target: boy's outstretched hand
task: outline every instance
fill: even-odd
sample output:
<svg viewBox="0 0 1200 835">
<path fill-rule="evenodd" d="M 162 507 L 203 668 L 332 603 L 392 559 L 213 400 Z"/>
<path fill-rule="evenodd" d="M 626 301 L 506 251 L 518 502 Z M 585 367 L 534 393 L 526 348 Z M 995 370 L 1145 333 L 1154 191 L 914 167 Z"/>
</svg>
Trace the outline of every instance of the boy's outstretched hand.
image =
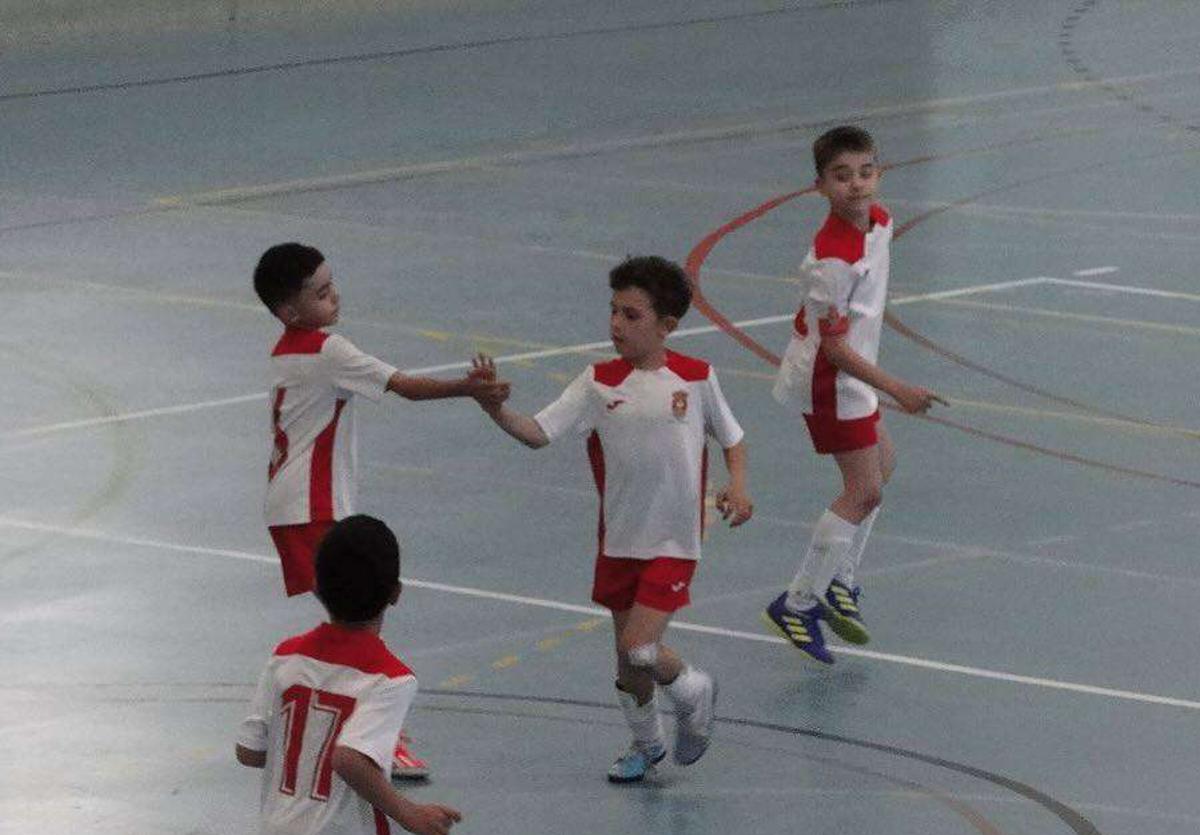
<svg viewBox="0 0 1200 835">
<path fill-rule="evenodd" d="M 494 360 L 487 354 L 481 353 L 472 358 L 472 367 L 467 376 L 468 384 L 472 390 L 470 395 L 485 409 L 493 409 L 499 407 L 509 396 L 511 387 L 509 382 L 498 380 Z"/>
<path fill-rule="evenodd" d="M 945 406 L 950 406 L 948 402 L 931 390 L 920 386 L 906 385 L 895 394 L 899 406 L 905 412 L 911 414 L 924 414 L 935 402 Z"/>
<path fill-rule="evenodd" d="M 753 511 L 753 505 L 748 495 L 741 489 L 735 488 L 730 484 L 717 493 L 715 504 L 723 519 L 728 520 L 731 528 L 739 526 L 751 518 Z"/>
</svg>

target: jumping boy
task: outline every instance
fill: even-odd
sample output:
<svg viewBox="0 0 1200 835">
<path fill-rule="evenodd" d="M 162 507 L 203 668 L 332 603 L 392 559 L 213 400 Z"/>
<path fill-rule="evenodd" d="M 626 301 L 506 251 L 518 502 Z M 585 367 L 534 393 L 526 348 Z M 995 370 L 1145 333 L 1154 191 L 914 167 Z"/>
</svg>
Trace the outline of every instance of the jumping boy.
<svg viewBox="0 0 1200 835">
<path fill-rule="evenodd" d="M 870 640 L 858 605 L 861 589 L 853 580 L 882 499 L 882 489 L 895 467 L 895 448 L 880 419 L 876 388 L 890 395 L 906 413 L 923 413 L 935 402 L 949 405 L 929 389 L 912 385 L 883 371 L 876 363 L 887 290 L 892 221 L 885 209 L 874 201 L 881 175 L 874 140 L 864 129 L 844 125 L 826 132 L 813 143 L 817 190 L 828 200 L 830 212 L 800 267 L 801 303 L 773 390 L 774 398 L 795 413 L 802 414 L 816 453 L 833 456 L 842 474 L 843 489 L 816 524 L 808 550 L 789 588 L 767 607 L 765 617 L 809 658 L 829 665 L 835 660 L 825 644 L 819 621 L 824 620 L 838 636 L 860 645 Z"/>
<path fill-rule="evenodd" d="M 706 362 L 666 350 L 664 342 L 690 306 L 691 292 L 687 276 L 679 266 L 658 256 L 627 259 L 610 272 L 611 303 L 610 334 L 619 358 L 590 366 L 571 382 L 559 398 L 532 418 L 500 404 L 483 403 L 484 409 L 504 431 L 536 450 L 567 434 L 588 435 L 587 449 L 600 499 L 599 543 L 591 599 L 612 611 L 615 632 L 618 702 L 632 732 L 633 744 L 608 770 L 608 780 L 621 783 L 639 781 L 666 755 L 666 745 L 655 697 L 656 685 L 663 688 L 676 713 L 674 760 L 683 766 L 696 762 L 707 749 L 713 724 L 717 686 L 709 674 L 684 662 L 661 638 L 674 612 L 689 602 L 688 588 L 701 553 L 707 456 L 706 435 L 713 435 L 721 446 L 731 481 L 717 496 L 716 507 L 733 527 L 750 519 L 753 507 L 746 489 L 744 434 L 723 396 L 714 371 Z M 480 370 L 494 376 L 489 358 L 478 363 Z"/>
<path fill-rule="evenodd" d="M 508 384 L 470 374 L 456 381 L 405 375 L 392 366 L 359 350 L 345 337 L 325 331 L 339 318 L 340 300 L 329 264 L 319 250 L 295 242 L 272 246 L 260 258 L 253 276 L 254 288 L 264 304 L 285 327 L 271 354 L 272 385 L 270 394 L 273 440 L 265 505 L 265 520 L 281 561 L 285 590 L 289 597 L 313 590 L 313 561 L 318 543 L 335 521 L 353 513 L 357 485 L 354 398 L 358 394 L 377 402 L 388 390 L 412 401 L 469 396 L 483 403 L 500 403 L 508 394 Z M 394 771 L 396 777 L 420 779 L 428 775 L 428 765 L 410 753 L 403 739 L 397 744 Z"/>
<path fill-rule="evenodd" d="M 235 752 L 239 764 L 264 769 L 261 799 L 261 834 L 266 835 L 376 835 L 389 832 L 388 818 L 414 834 L 443 835 L 462 817 L 455 809 L 435 804 L 416 804 L 394 789 L 387 778 L 393 747 L 417 690 L 417 680 L 407 666 L 392 654 L 379 636 L 386 608 L 397 603 L 401 592 L 399 547 L 395 537 L 383 522 L 368 516 L 355 514 L 334 524 L 320 543 L 315 568 L 316 594 L 328 612 L 330 622 L 280 643 L 261 676 L 247 717 L 242 723 Z"/>
</svg>

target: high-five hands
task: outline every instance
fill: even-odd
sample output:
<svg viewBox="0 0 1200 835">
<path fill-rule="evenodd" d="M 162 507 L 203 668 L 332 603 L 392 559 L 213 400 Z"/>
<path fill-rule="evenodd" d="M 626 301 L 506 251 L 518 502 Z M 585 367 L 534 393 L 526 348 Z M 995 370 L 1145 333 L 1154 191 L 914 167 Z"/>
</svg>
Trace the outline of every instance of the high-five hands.
<svg viewBox="0 0 1200 835">
<path fill-rule="evenodd" d="M 492 357 L 484 353 L 478 353 L 472 360 L 472 367 L 467 376 L 468 385 L 471 391 L 471 395 L 484 409 L 496 409 L 510 396 L 511 386 L 508 381 L 498 380 L 494 361 Z"/>
</svg>

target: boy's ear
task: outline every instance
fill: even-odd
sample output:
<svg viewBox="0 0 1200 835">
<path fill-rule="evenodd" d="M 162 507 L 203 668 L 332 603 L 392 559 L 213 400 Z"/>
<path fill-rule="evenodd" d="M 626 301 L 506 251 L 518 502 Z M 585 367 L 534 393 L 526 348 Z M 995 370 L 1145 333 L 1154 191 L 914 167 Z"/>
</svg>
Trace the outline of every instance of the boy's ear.
<svg viewBox="0 0 1200 835">
<path fill-rule="evenodd" d="M 659 317 L 659 323 L 664 332 L 664 335 L 672 333 L 679 326 L 679 318 L 668 315 Z"/>
<path fill-rule="evenodd" d="M 283 302 L 278 305 L 275 310 L 275 314 L 280 320 L 286 324 L 292 324 L 299 318 L 299 313 L 296 307 L 290 302 Z"/>
</svg>

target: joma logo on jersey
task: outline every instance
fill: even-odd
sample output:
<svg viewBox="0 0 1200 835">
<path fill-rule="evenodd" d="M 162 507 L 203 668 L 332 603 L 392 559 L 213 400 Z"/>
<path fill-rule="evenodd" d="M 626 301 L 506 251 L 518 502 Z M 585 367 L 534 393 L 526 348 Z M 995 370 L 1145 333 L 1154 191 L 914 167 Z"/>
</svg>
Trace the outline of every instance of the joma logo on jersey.
<svg viewBox="0 0 1200 835">
<path fill-rule="evenodd" d="M 671 406 L 674 417 L 678 420 L 682 420 L 686 417 L 688 406 L 688 392 L 684 390 L 672 392 L 672 401 Z"/>
<path fill-rule="evenodd" d="M 611 412 L 626 401 L 622 399 L 618 399 L 613 401 L 606 404 L 606 409 Z"/>
</svg>

